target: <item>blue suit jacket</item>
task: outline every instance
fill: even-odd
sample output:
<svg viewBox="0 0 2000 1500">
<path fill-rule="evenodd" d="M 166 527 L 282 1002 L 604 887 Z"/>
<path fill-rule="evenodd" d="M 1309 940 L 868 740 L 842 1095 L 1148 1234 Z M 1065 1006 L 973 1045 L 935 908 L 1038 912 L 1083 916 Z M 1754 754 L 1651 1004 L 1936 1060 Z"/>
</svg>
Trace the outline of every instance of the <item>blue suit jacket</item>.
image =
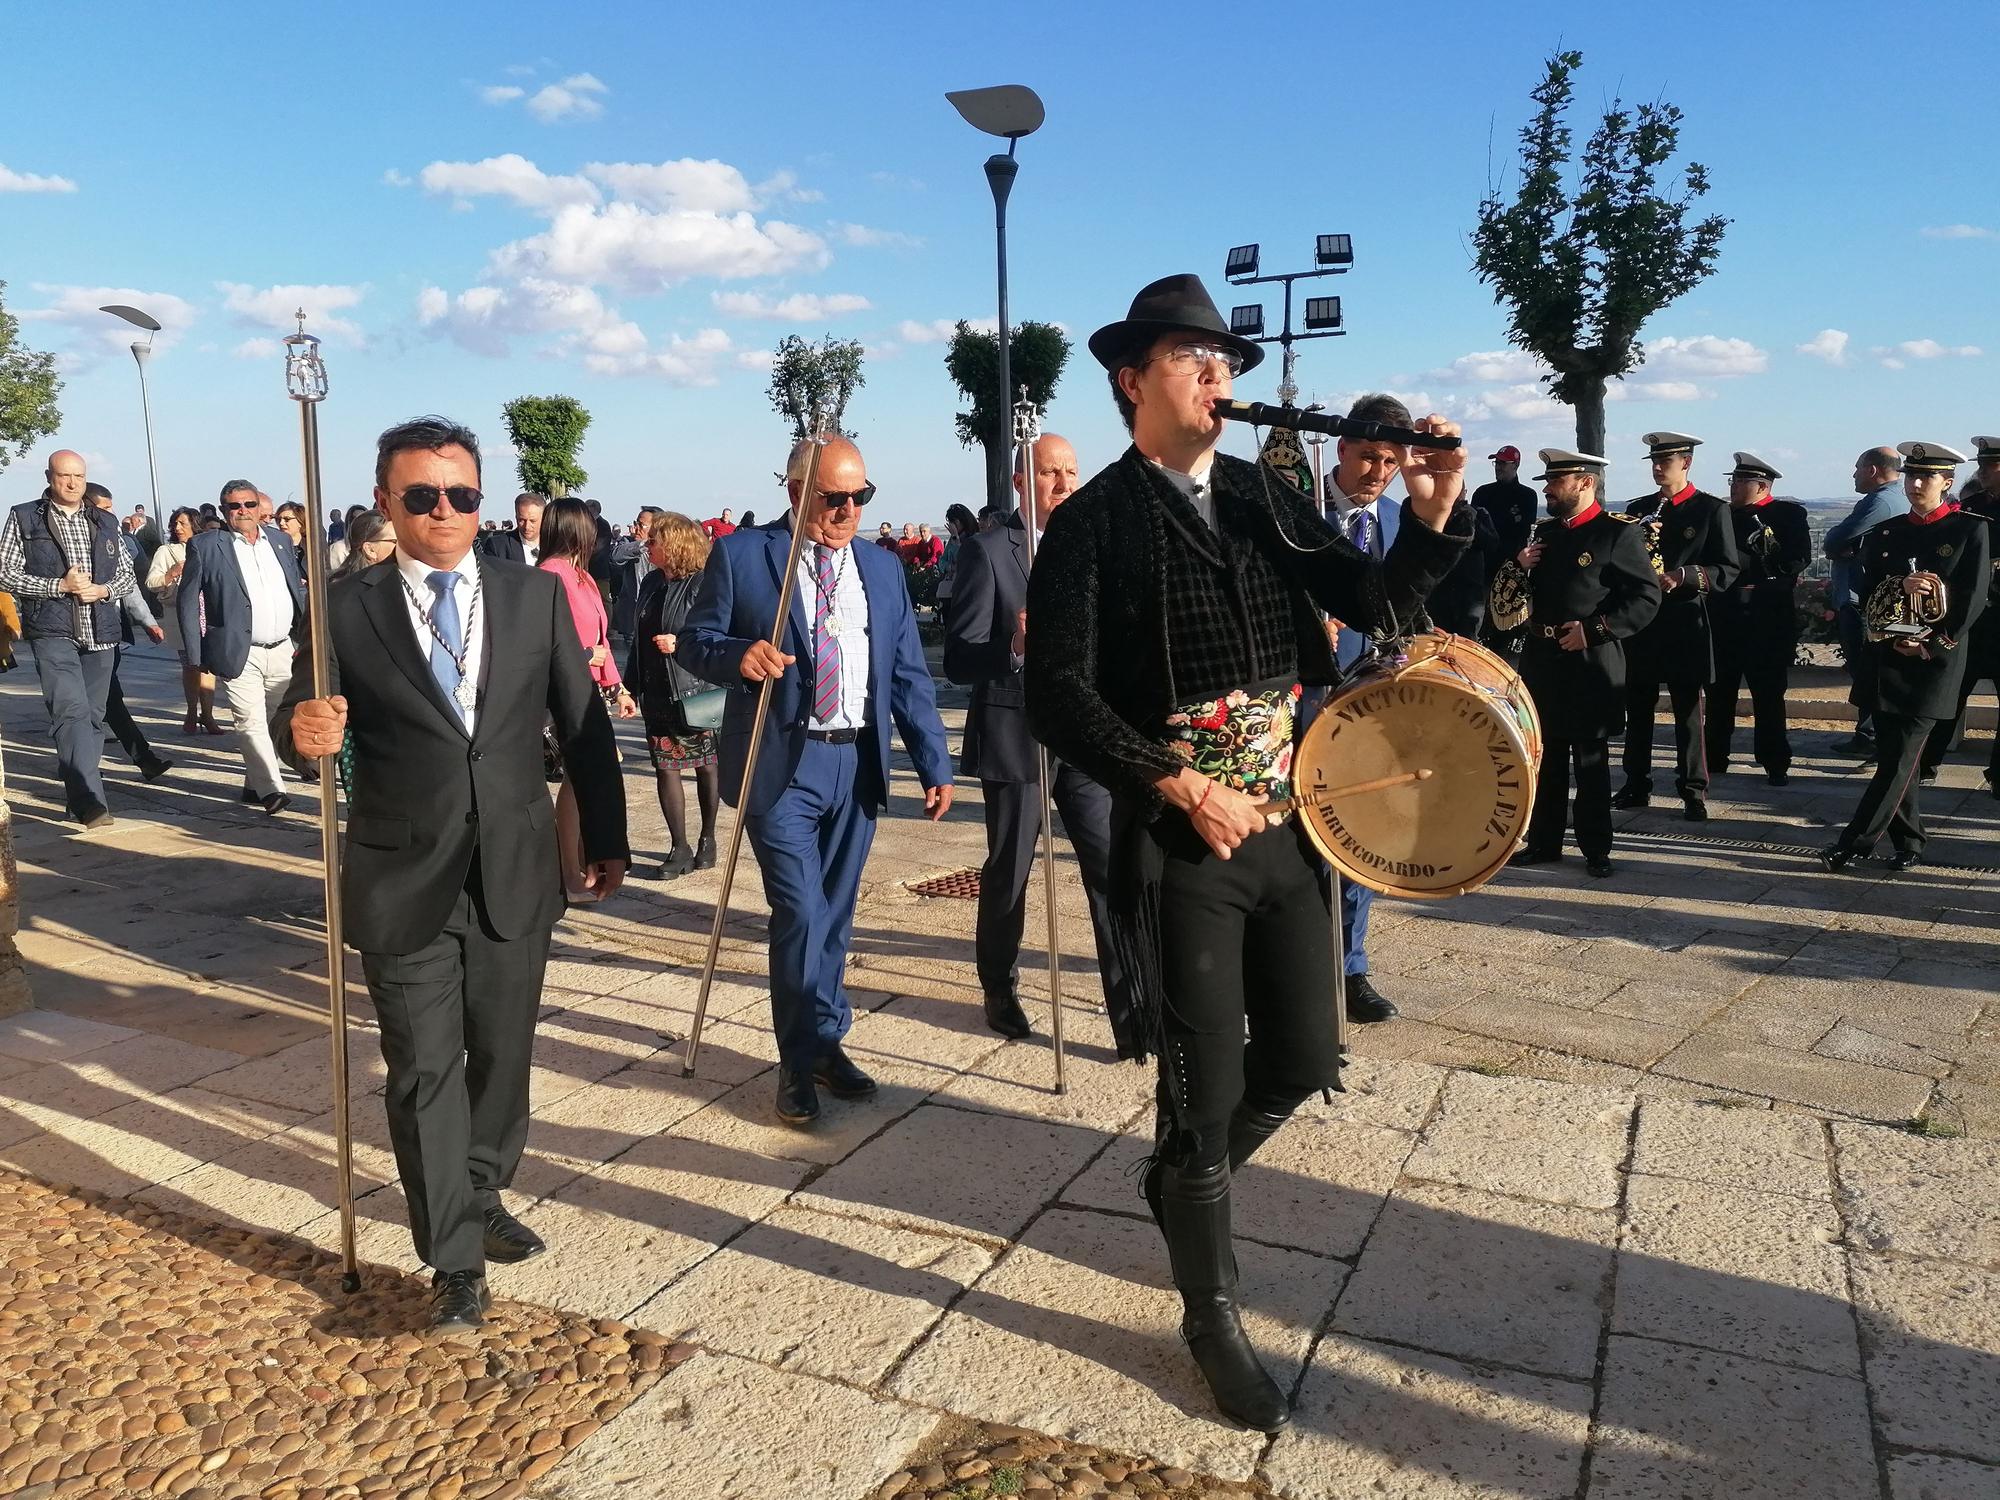
<svg viewBox="0 0 2000 1500">
<path fill-rule="evenodd" d="M 188 545 L 181 585 L 175 601 L 183 639 L 197 650 L 200 667 L 227 681 L 243 673 L 251 645 L 249 592 L 234 552 L 235 534 L 226 528 L 198 534 Z M 285 577 L 294 607 L 294 624 L 305 616 L 306 597 L 292 541 L 279 528 L 268 524 L 261 529 L 265 544 L 272 546 Z"/>
<path fill-rule="evenodd" d="M 763 527 L 740 529 L 714 545 L 676 650 L 682 665 L 703 680 L 732 687 L 719 737 L 721 793 L 737 807 L 758 693 L 741 678 L 741 658 L 755 640 L 766 639 L 777 610 L 780 581 L 791 539 L 786 521 Z M 877 812 L 885 805 L 889 776 L 889 745 L 884 716 L 893 722 L 925 788 L 947 785 L 953 781 L 946 739 L 900 561 L 884 549 L 860 541 L 848 549 L 869 606 L 869 677 L 861 753 L 873 757 L 876 775 L 857 784 Z M 794 589 L 784 650 L 797 660 L 775 683 L 755 780 L 745 810 L 755 816 L 768 812 L 793 779 L 806 742 L 813 657 L 807 604 Z"/>
</svg>

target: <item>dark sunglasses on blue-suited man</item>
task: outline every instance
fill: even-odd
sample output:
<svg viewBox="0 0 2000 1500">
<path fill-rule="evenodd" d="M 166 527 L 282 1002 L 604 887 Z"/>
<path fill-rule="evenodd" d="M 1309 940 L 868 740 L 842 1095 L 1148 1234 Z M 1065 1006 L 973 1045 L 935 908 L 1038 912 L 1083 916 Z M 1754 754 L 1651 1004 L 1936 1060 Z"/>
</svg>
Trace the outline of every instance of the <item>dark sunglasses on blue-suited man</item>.
<svg viewBox="0 0 2000 1500">
<path fill-rule="evenodd" d="M 448 501 L 454 511 L 463 515 L 474 514 L 479 508 L 484 496 L 479 489 L 468 486 L 452 486 L 444 488 L 426 484 L 415 484 L 406 488 L 398 498 L 408 512 L 414 515 L 430 515 L 442 500 Z"/>
</svg>

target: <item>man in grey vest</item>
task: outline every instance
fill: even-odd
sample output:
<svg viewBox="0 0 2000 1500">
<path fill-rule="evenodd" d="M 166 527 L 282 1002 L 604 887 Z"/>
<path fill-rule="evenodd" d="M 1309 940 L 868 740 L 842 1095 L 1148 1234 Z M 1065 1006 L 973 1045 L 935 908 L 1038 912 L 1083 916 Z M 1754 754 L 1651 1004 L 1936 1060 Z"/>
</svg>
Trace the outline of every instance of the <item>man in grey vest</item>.
<svg viewBox="0 0 2000 1500">
<path fill-rule="evenodd" d="M 87 830 L 112 825 L 100 772 L 107 702 L 120 639 L 120 602 L 137 588 L 134 571 L 115 518 L 85 501 L 86 465 L 80 454 L 62 449 L 51 455 L 46 470 L 47 487 L 40 498 L 13 507 L 0 534 L 0 585 L 18 600 L 23 634 L 33 654 L 51 724 L 67 809 Z"/>
</svg>

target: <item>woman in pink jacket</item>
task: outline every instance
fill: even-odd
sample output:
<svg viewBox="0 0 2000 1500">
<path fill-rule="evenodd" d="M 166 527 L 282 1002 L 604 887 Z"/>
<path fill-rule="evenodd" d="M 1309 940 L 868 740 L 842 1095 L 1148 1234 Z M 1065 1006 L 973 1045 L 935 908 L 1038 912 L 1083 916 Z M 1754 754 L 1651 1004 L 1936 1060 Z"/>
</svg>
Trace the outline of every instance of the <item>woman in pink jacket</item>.
<svg viewBox="0 0 2000 1500">
<path fill-rule="evenodd" d="M 602 592 L 586 570 L 598 540 L 594 521 L 582 501 L 561 498 L 549 504 L 543 512 L 537 566 L 556 574 L 562 583 L 582 645 L 588 655 L 591 675 L 607 705 L 620 719 L 636 716 L 636 701 L 623 686 L 609 645 L 609 627 Z M 574 794 L 566 774 L 556 795 L 558 842 L 566 893 L 572 904 L 586 904 L 598 898 L 584 887 L 580 827 Z"/>
</svg>

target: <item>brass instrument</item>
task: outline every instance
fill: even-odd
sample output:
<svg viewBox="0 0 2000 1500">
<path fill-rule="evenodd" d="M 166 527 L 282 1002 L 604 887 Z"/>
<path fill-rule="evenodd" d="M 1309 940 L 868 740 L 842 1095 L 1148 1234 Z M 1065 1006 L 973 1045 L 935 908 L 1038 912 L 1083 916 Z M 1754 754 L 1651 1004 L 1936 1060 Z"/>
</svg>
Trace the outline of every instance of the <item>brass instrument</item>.
<svg viewBox="0 0 2000 1500">
<path fill-rule="evenodd" d="M 1886 575 L 1869 594 L 1863 609 L 1865 637 L 1869 642 L 1901 639 L 1919 641 L 1927 638 L 1946 613 L 1948 600 L 1942 580 L 1926 584 L 1914 595 L 1905 588 L 1907 577 L 1919 571 L 1915 558 L 1910 558 L 1904 573 Z"/>
<path fill-rule="evenodd" d="M 1527 623 L 1532 611 L 1532 593 L 1529 570 L 1521 565 L 1517 558 L 1507 558 L 1496 570 L 1489 588 L 1488 603 L 1488 620 L 1497 631 L 1512 632 Z M 1560 521 L 1546 520 L 1536 526 L 1532 538 L 1532 545 L 1546 546 L 1553 539 L 1561 525 Z"/>
</svg>

